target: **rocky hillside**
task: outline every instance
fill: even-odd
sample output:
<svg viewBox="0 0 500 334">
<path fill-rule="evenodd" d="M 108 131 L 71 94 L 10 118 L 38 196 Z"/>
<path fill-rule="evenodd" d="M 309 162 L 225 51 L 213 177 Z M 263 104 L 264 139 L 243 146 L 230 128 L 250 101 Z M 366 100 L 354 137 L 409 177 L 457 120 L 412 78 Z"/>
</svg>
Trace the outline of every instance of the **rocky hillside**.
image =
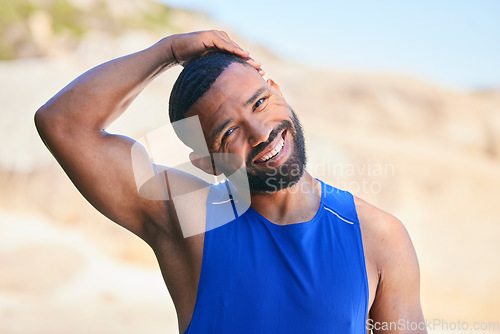
<svg viewBox="0 0 500 334">
<path fill-rule="evenodd" d="M 0 15 L 3 19 L 0 23 L 0 60 L 7 60 L 19 58 L 51 56 L 63 52 L 74 52 L 82 40 L 86 39 L 96 33 L 111 39 L 125 35 L 131 31 L 146 31 L 151 34 L 156 34 L 167 31 L 178 31 L 180 27 L 177 17 L 182 11 L 173 9 L 152 1 L 132 0 L 125 1 L 113 0 L 0 0 Z"/>
<path fill-rule="evenodd" d="M 0 112 L 0 242 L 0 333 L 118 332 L 123 333 L 144 331 L 143 324 L 147 322 L 149 332 L 157 332 L 168 327 L 175 333 L 175 318 L 160 279 L 153 254 L 143 243 L 105 219 L 83 200 L 40 141 L 33 124 L 33 115 L 37 108 L 80 73 L 106 60 L 145 48 L 165 35 L 178 32 L 222 27 L 202 14 L 173 9 L 152 1 L 139 0 L 0 0 L 0 98 L 2 105 Z M 388 74 L 380 75 L 315 70 L 279 59 L 259 47 L 232 36 L 262 62 L 268 77 L 274 78 L 304 124 L 309 160 L 308 169 L 312 174 L 368 200 L 400 218 L 409 231 L 419 256 L 422 278 L 422 299 L 426 317 L 468 321 L 493 321 L 500 307 L 500 266 L 496 258 L 500 251 L 500 215 L 498 209 L 500 194 L 500 91 L 474 92 L 456 91 L 417 79 Z M 169 71 L 149 86 L 110 130 L 136 138 L 166 123 L 169 92 L 179 68 Z M 131 281 L 116 283 L 115 273 L 126 273 Z M 88 318 L 94 319 L 95 327 L 89 324 Z M 127 325 L 115 327 L 118 321 Z"/>
</svg>

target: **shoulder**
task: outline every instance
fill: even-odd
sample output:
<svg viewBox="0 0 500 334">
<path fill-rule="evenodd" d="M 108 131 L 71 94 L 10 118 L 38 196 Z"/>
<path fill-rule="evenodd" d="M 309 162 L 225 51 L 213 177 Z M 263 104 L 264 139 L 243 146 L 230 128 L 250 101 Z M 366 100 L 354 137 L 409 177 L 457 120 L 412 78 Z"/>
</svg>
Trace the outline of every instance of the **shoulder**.
<svg viewBox="0 0 500 334">
<path fill-rule="evenodd" d="M 364 228 L 380 237 L 397 234 L 399 236 L 406 231 L 401 221 L 393 215 L 382 210 L 360 198 L 355 196 L 353 196 L 356 209 L 360 223 Z"/>
<path fill-rule="evenodd" d="M 409 235 L 402 222 L 392 215 L 356 197 L 354 199 L 360 224 L 367 268 L 371 268 L 372 281 L 376 282 L 370 292 L 373 303 L 370 309 L 370 315 L 376 319 L 400 319 L 410 316 L 415 319 L 422 318 L 421 314 L 419 296 L 420 275 L 417 257 Z"/>
<path fill-rule="evenodd" d="M 407 321 L 422 324 L 424 320 L 420 304 L 420 275 L 417 257 L 409 235 L 402 222 L 395 217 L 356 197 L 354 199 L 360 223 L 367 266 L 372 265 L 372 280 L 374 284 L 370 286 L 370 292 L 372 303 L 369 310 L 370 317 L 377 322 L 386 322 L 399 321 L 403 318 Z M 418 333 L 427 333 L 424 329 Z"/>
<path fill-rule="evenodd" d="M 401 221 L 394 216 L 355 196 L 354 197 L 355 205 L 362 233 L 364 247 L 366 252 L 370 259 L 377 267 L 379 271 L 392 267 L 399 262 L 404 262 L 408 266 L 410 260 L 416 258 L 409 234 Z"/>
</svg>

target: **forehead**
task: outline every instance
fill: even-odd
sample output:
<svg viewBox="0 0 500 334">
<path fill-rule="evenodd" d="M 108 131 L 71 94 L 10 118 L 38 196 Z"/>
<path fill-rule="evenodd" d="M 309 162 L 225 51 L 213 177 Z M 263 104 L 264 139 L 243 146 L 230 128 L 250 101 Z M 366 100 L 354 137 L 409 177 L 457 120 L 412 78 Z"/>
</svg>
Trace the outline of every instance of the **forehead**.
<svg viewBox="0 0 500 334">
<path fill-rule="evenodd" d="M 237 63 L 233 63 L 226 68 L 216 80 L 211 87 L 201 98 L 196 101 L 186 114 L 187 117 L 198 115 L 204 132 L 221 122 L 222 119 L 228 117 L 230 113 L 238 112 L 242 108 L 244 103 L 259 89 L 263 87 L 268 87 L 268 85 L 259 73 L 252 67 Z"/>
</svg>

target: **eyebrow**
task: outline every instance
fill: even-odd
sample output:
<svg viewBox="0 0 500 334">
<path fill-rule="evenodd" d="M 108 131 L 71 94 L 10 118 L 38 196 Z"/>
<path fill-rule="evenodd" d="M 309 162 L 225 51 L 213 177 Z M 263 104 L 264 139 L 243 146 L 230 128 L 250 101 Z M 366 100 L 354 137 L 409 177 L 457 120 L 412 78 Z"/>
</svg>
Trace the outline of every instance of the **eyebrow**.
<svg viewBox="0 0 500 334">
<path fill-rule="evenodd" d="M 247 106 L 251 104 L 264 92 L 268 90 L 268 88 L 266 87 L 261 87 L 244 103 L 244 106 Z"/>
<path fill-rule="evenodd" d="M 211 137 L 211 141 L 214 142 L 217 137 L 218 137 L 219 133 L 223 131 L 233 120 L 234 119 L 230 118 L 215 128 L 212 132 Z M 245 107 L 251 104 L 264 92 L 268 90 L 268 88 L 266 87 L 262 87 L 255 91 L 255 92 L 244 104 Z"/>
</svg>

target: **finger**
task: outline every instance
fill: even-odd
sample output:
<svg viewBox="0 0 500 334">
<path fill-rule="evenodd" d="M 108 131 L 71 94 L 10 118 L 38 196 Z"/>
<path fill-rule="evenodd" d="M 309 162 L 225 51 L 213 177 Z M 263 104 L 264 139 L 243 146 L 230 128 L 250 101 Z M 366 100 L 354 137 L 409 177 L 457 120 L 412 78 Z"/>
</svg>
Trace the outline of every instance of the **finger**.
<svg viewBox="0 0 500 334">
<path fill-rule="evenodd" d="M 234 43 L 224 40 L 224 43 L 218 44 L 214 43 L 214 46 L 219 49 L 234 53 L 245 59 L 247 63 L 248 63 L 258 71 L 261 76 L 265 76 L 265 72 L 261 67 L 261 63 L 254 59 L 250 57 L 249 56 L 249 52 L 240 48 L 239 46 Z"/>
<path fill-rule="evenodd" d="M 232 44 L 238 48 L 242 49 L 241 48 L 235 41 L 231 39 L 227 33 L 223 31 L 219 31 L 220 38 L 221 38 L 231 44 Z"/>
<path fill-rule="evenodd" d="M 227 43 L 227 44 L 233 46 L 225 50 L 236 54 L 244 58 L 246 58 L 249 56 L 249 52 L 240 47 L 236 42 L 232 40 L 226 32 L 222 31 L 217 31 L 217 33 L 221 39 Z"/>
<path fill-rule="evenodd" d="M 228 39 L 230 39 L 228 34 L 224 31 L 218 30 L 218 34 L 219 33 L 224 36 Z"/>
<path fill-rule="evenodd" d="M 261 69 L 261 63 L 250 57 L 246 57 L 245 59 L 247 62 L 248 63 L 256 69 L 258 70 Z"/>
<path fill-rule="evenodd" d="M 245 57 L 245 60 L 254 67 L 258 68 L 259 67 L 261 66 L 261 63 L 254 59 L 250 57 Z"/>
<path fill-rule="evenodd" d="M 243 58 L 247 58 L 249 56 L 249 52 L 232 43 L 225 40 L 220 39 L 213 42 L 215 47 L 221 50 L 226 51 L 230 53 L 233 53 Z"/>
</svg>

